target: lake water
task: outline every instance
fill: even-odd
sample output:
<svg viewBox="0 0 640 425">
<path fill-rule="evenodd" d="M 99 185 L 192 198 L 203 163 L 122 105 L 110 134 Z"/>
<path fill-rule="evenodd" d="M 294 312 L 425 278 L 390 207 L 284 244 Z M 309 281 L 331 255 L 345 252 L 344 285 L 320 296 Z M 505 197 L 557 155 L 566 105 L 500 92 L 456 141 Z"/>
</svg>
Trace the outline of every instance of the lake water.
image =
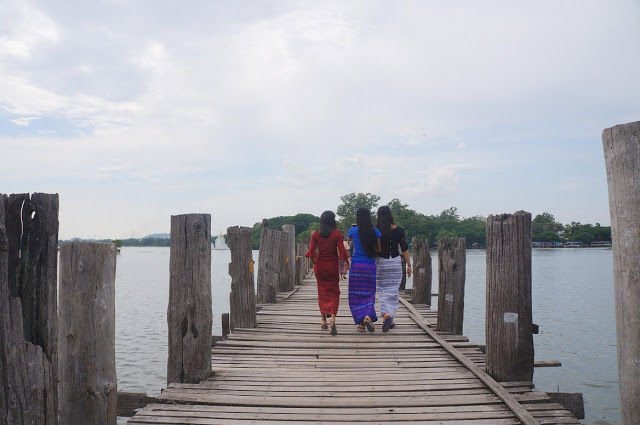
<svg viewBox="0 0 640 425">
<path fill-rule="evenodd" d="M 618 424 L 620 420 L 616 358 L 615 312 L 613 298 L 612 251 L 605 249 L 533 249 L 533 319 L 540 327 L 540 335 L 534 335 L 536 360 L 561 360 L 561 368 L 536 368 L 534 378 L 535 388 L 544 391 L 583 392 L 586 414 L 585 424 L 598 425 Z M 167 332 L 166 316 L 169 280 L 169 248 L 130 248 L 123 248 L 117 260 L 116 295 L 116 359 L 119 391 L 145 392 L 155 396 L 166 384 Z M 464 332 L 473 342 L 484 343 L 485 285 L 485 252 L 481 250 L 467 250 L 467 257 Z M 230 278 L 227 273 L 231 252 L 227 250 L 212 250 L 213 334 L 221 334 L 220 317 L 229 307 Z M 432 252 L 434 268 L 434 287 L 437 287 L 437 253 Z M 257 251 L 253 253 L 257 265 Z"/>
</svg>

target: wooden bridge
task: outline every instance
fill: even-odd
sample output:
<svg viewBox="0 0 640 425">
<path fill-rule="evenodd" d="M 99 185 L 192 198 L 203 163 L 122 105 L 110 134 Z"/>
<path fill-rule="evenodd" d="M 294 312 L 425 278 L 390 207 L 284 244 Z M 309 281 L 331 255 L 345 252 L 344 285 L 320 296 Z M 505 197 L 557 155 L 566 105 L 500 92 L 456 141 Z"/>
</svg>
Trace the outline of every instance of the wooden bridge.
<svg viewBox="0 0 640 425">
<path fill-rule="evenodd" d="M 315 280 L 312 275 L 292 291 L 280 295 L 276 303 L 263 305 L 257 315 L 257 328 L 236 329 L 224 340 L 216 343 L 211 352 L 212 377 L 197 384 L 170 384 L 156 403 L 148 405 L 129 420 L 128 424 L 334 424 L 488 424 L 580 424 L 578 420 L 559 404 L 551 402 L 547 394 L 534 391 L 531 382 L 505 382 L 498 384 L 484 372 L 484 355 L 480 346 L 469 342 L 464 336 L 433 332 L 436 315 L 424 305 L 413 305 L 403 298 L 396 320 L 397 326 L 387 333 L 358 333 L 351 319 L 346 298 L 347 287 L 344 281 L 338 320 L 338 337 L 320 330 Z"/>
</svg>

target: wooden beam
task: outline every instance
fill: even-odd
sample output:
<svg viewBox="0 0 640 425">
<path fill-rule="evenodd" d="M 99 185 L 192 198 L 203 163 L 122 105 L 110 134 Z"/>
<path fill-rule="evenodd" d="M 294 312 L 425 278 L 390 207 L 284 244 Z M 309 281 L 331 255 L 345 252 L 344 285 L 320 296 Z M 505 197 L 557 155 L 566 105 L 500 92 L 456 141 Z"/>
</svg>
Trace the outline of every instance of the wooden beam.
<svg viewBox="0 0 640 425">
<path fill-rule="evenodd" d="M 538 421 L 518 402 L 514 396 L 507 391 L 489 375 L 472 361 L 454 347 L 442 337 L 429 327 L 427 322 L 423 319 L 419 312 L 406 300 L 400 298 L 400 302 L 410 311 L 412 320 L 449 353 L 465 366 L 476 376 L 483 382 L 504 402 L 524 425 L 541 425 Z"/>
</svg>

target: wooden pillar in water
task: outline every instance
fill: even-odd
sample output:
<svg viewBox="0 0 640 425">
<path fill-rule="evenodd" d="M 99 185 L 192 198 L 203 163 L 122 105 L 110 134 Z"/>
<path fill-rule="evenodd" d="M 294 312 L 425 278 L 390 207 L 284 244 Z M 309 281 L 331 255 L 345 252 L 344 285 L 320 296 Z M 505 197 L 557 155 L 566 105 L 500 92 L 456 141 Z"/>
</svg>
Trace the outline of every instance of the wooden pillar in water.
<svg viewBox="0 0 640 425">
<path fill-rule="evenodd" d="M 58 194 L 36 194 L 0 195 L 0 423 L 19 424 L 58 425 L 58 334 L 57 299 Z"/>
<path fill-rule="evenodd" d="M 438 331 L 447 332 L 459 335 L 463 335 L 464 301 L 466 270 L 466 244 L 464 238 L 447 238 L 439 240 L 438 245 L 439 274 L 438 307 Z"/>
<path fill-rule="evenodd" d="M 640 423 L 640 235 L 640 121 L 616 126 L 603 130 L 602 137 L 608 183 L 609 203 L 611 220 L 614 286 L 616 310 L 618 367 L 622 420 L 622 425 L 635 425 Z"/>
<path fill-rule="evenodd" d="M 422 304 L 431 305 L 432 283 L 432 261 L 429 249 L 429 241 L 420 239 L 414 237 L 412 240 L 413 252 L 413 263 L 412 267 L 413 275 L 413 286 L 411 302 L 415 304 Z"/>
<path fill-rule="evenodd" d="M 60 247 L 60 302 L 59 313 L 60 335 L 60 424 L 115 425 L 117 418 L 117 386 L 115 360 L 115 295 L 116 249 L 112 243 L 85 243 L 75 242 Z"/>
<path fill-rule="evenodd" d="M 275 303 L 280 279 L 281 267 L 281 254 L 282 232 L 273 229 L 269 229 L 267 219 L 262 221 L 259 255 L 258 277 L 257 286 L 258 290 L 257 299 L 258 304 L 267 303 Z"/>
<path fill-rule="evenodd" d="M 284 259 L 286 267 L 286 275 L 283 286 L 283 291 L 291 291 L 294 289 L 296 268 L 295 265 L 296 250 L 295 235 L 295 226 L 291 224 L 284 224 L 282 228 L 284 235 Z"/>
<path fill-rule="evenodd" d="M 229 265 L 229 273 L 231 277 L 230 306 L 230 330 L 232 331 L 237 328 L 252 328 L 256 326 L 256 299 L 254 287 L 254 262 L 252 257 L 251 242 L 251 229 L 247 227 L 238 227 L 236 226 L 227 228 L 227 244 L 230 248 L 231 252 L 231 262 Z"/>
<path fill-rule="evenodd" d="M 518 212 L 514 214 L 490 215 L 487 220 L 486 234 L 486 367 L 489 374 L 498 381 L 531 381 L 533 377 L 534 357 L 532 312 L 531 237 L 531 213 Z"/>
<path fill-rule="evenodd" d="M 210 245 L 211 219 L 210 214 L 187 214 L 171 216 L 170 279 L 168 317 L 168 350 L 167 383 L 197 383 L 211 376 L 212 316 L 211 270 L 211 249 Z"/>
</svg>

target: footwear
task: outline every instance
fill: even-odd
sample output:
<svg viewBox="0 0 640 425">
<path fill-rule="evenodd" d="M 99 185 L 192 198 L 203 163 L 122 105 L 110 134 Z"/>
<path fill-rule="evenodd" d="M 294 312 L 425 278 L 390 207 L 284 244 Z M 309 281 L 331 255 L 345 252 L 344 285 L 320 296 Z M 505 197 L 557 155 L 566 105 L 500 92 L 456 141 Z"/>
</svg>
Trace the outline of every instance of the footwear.
<svg viewBox="0 0 640 425">
<path fill-rule="evenodd" d="M 363 333 L 365 332 L 365 328 L 364 324 L 359 324 L 357 328 L 358 332 Z"/>
<path fill-rule="evenodd" d="M 332 336 L 336 336 L 338 334 L 336 326 L 336 324 L 334 323 L 331 324 L 331 329 L 330 333 Z"/>
<path fill-rule="evenodd" d="M 329 328 L 327 322 L 325 318 L 323 316 L 323 319 L 321 321 L 321 330 L 327 330 Z"/>
<path fill-rule="evenodd" d="M 393 319 L 391 316 L 387 316 L 384 320 L 382 328 L 382 332 L 386 333 L 387 332 L 390 330 L 393 325 Z"/>
<path fill-rule="evenodd" d="M 368 317 L 364 319 L 363 323 L 366 328 L 369 332 L 373 332 L 375 331 L 375 327 L 370 318 L 369 319 Z"/>
</svg>

